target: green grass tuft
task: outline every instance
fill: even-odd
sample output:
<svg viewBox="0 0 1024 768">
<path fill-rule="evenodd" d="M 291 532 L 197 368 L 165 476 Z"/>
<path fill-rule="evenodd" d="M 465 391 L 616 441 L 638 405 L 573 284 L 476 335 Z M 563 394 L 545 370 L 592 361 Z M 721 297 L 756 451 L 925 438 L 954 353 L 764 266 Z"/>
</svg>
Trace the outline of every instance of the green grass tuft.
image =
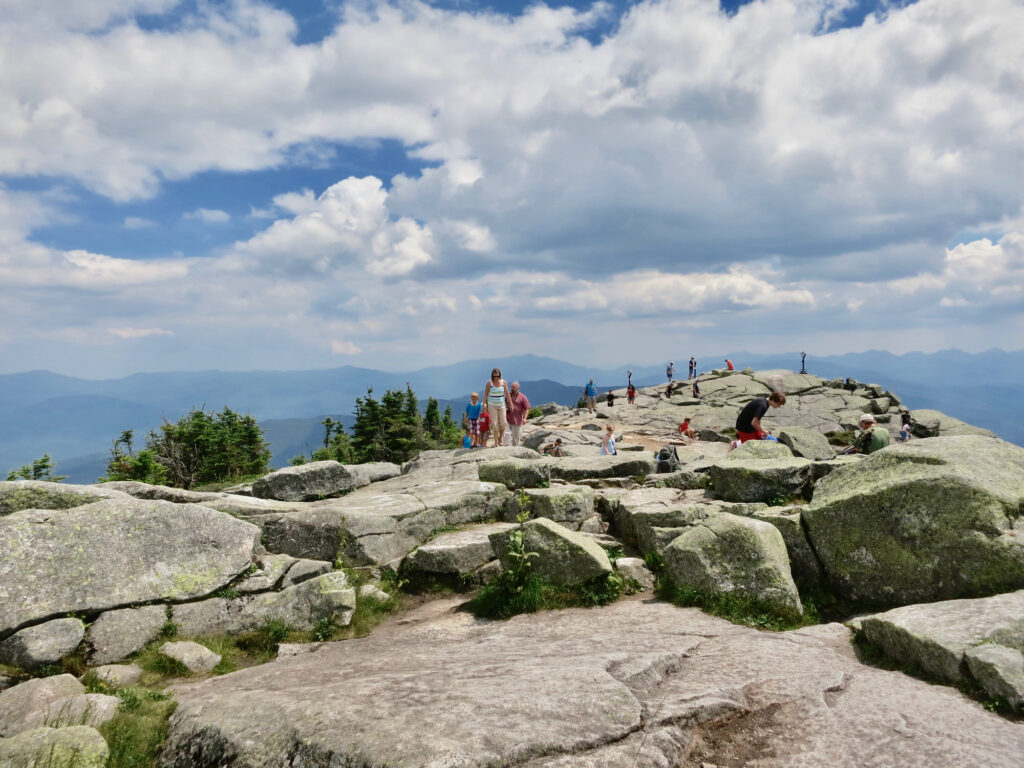
<svg viewBox="0 0 1024 768">
<path fill-rule="evenodd" d="M 661 590 L 662 596 L 677 605 L 688 607 L 698 607 L 708 613 L 725 619 L 733 623 L 767 630 L 782 631 L 818 623 L 817 613 L 810 617 L 806 612 L 802 615 L 795 612 L 780 612 L 775 608 L 753 598 L 724 594 L 713 595 L 689 587 L 665 584 Z"/>
<path fill-rule="evenodd" d="M 168 720 L 177 705 L 168 694 L 135 686 L 118 690 L 117 694 L 121 701 L 117 714 L 109 721 L 99 726 L 99 730 L 107 742 L 111 752 L 105 768 L 156 768 L 159 752 L 168 734 Z"/>
</svg>

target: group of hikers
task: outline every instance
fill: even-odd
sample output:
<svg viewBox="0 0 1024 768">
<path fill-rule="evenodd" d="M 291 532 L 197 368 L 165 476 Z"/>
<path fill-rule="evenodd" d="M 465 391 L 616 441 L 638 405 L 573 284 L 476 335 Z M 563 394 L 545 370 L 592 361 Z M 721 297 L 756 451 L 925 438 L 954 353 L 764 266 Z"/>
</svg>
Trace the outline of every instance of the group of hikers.
<svg viewBox="0 0 1024 768">
<path fill-rule="evenodd" d="M 505 446 L 506 432 L 511 446 L 520 446 L 522 429 L 529 417 L 530 403 L 516 380 L 509 384 L 503 378 L 499 368 L 494 368 L 483 388 L 483 395 L 473 392 L 463 414 L 463 448 L 487 447 L 491 438 L 495 447 Z M 735 423 L 736 436 L 729 446 L 730 451 L 751 440 L 778 441 L 760 422 L 769 409 L 783 406 L 786 402 L 786 394 L 776 391 L 767 396 L 753 399 L 742 408 Z M 858 430 L 851 445 L 842 452 L 870 454 L 890 444 L 890 432 L 879 425 L 874 415 L 866 413 L 861 415 Z M 613 455 L 617 453 L 613 426 L 609 423 L 602 438 L 601 454 Z M 596 411 L 596 389 L 591 378 L 584 390 L 586 405 L 591 414 Z M 911 416 L 903 412 L 897 440 L 904 442 L 911 438 Z M 564 456 L 564 445 L 559 438 L 538 449 L 545 455 Z M 679 426 L 679 435 L 693 441 L 700 439 L 692 424 L 689 416 Z M 699 397 L 696 358 L 690 357 L 689 374 L 693 381 L 694 396 Z M 635 405 L 636 390 L 631 380 L 632 374 L 631 369 L 627 373 L 627 402 Z M 670 396 L 673 381 L 674 363 L 670 361 L 667 370 Z M 614 406 L 614 393 L 609 389 L 606 397 L 608 406 Z M 735 370 L 733 362 L 726 357 L 727 370 Z"/>
<path fill-rule="evenodd" d="M 488 440 L 493 437 L 495 447 L 502 447 L 505 443 L 505 436 L 507 431 L 511 445 L 520 446 L 522 429 L 529 417 L 530 403 L 525 394 L 521 392 L 519 382 L 514 381 L 510 384 L 503 379 L 499 368 L 494 368 L 483 389 L 483 397 L 477 392 L 472 392 L 463 415 L 463 427 L 465 431 L 462 444 L 464 448 L 487 447 Z"/>
</svg>

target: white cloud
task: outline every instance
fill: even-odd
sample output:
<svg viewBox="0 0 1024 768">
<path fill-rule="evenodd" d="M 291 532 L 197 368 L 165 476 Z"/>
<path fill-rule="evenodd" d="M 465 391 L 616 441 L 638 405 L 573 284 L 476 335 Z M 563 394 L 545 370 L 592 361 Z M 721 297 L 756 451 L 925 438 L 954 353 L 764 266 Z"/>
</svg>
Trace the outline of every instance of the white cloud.
<svg viewBox="0 0 1024 768">
<path fill-rule="evenodd" d="M 356 355 L 361 353 L 363 350 L 351 341 L 337 341 L 335 340 L 331 342 L 331 352 L 335 355 Z"/>
<path fill-rule="evenodd" d="M 198 220 L 207 223 L 227 223 L 231 219 L 230 214 L 222 210 L 214 209 L 201 208 L 185 213 L 182 218 L 188 220 Z"/>
<path fill-rule="evenodd" d="M 172 336 L 175 334 L 171 331 L 159 328 L 139 328 L 124 327 L 120 328 L 107 328 L 108 332 L 124 339 L 131 339 L 144 338 L 150 336 Z"/>
<path fill-rule="evenodd" d="M 432 261 L 437 250 L 430 230 L 407 217 L 392 220 L 388 207 L 388 195 L 379 179 L 373 176 L 364 178 L 350 177 L 333 185 L 316 199 L 307 191 L 294 195 L 281 195 L 275 198 L 275 205 L 296 215 L 292 218 L 279 220 L 247 241 L 234 244 L 240 256 L 253 256 L 268 269 L 323 274 L 361 264 L 368 272 L 384 277 L 405 275 L 417 267 Z M 237 262 L 243 268 L 248 268 L 246 261 Z"/>
<path fill-rule="evenodd" d="M 124 229 L 135 230 L 147 228 L 156 226 L 156 222 L 150 219 L 139 217 L 130 217 L 125 218 L 123 223 Z"/>
<path fill-rule="evenodd" d="M 640 355 L 654 326 L 721 342 L 778 332 L 781 345 L 827 326 L 845 307 L 851 333 L 884 325 L 893 338 L 944 338 L 950 331 L 996 343 L 1018 329 L 1023 281 L 1019 169 L 1024 163 L 1024 83 L 1020 79 L 1024 8 L 1018 0 L 924 0 L 826 35 L 850 0 L 763 0 L 724 15 L 717 0 L 649 0 L 634 4 L 598 44 L 577 34 L 611 9 L 534 6 L 519 16 L 445 10 L 423 2 L 344 4 L 338 25 L 317 44 L 297 46 L 290 16 L 256 0 L 200 4 L 174 29 L 150 30 L 125 20 L 132 12 L 166 10 L 172 0 L 108 0 L 59 6 L 16 0 L 0 20 L 0 177 L 45 176 L 73 179 L 116 202 L 157 195 L 162 184 L 208 171 L 264 171 L 324 153 L 335 144 L 394 140 L 432 166 L 413 176 L 345 178 L 323 190 L 304 189 L 239 204 L 268 225 L 250 238 L 194 258 L 132 259 L 79 249 L 57 250 L 32 241 L 31 231 L 57 220 L 66 200 L 0 189 L 0 328 L 36 324 L 56 339 L 109 339 L 113 329 L 175 329 L 175 341 L 198 356 L 211 338 L 236 340 L 241 360 L 254 327 L 300 361 L 328 352 L 322 341 L 303 341 L 311 324 L 399 361 L 430 358 L 432 329 L 473 349 L 488 341 L 488 319 L 503 318 L 502 349 L 598 350 L 615 343 Z M 185 216 L 211 224 L 231 221 L 227 211 L 199 209 Z M 1004 233 L 943 249 L 964 231 Z M 128 216 L 126 229 L 147 222 Z"/>
</svg>

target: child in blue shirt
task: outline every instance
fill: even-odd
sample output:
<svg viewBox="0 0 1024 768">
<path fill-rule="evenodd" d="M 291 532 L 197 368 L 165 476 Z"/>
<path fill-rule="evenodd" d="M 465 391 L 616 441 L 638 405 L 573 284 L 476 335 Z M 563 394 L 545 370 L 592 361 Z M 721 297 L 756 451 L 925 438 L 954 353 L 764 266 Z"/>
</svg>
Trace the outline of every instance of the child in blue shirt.
<svg viewBox="0 0 1024 768">
<path fill-rule="evenodd" d="M 471 394 L 471 401 L 466 407 L 464 412 L 467 422 L 467 432 L 470 437 L 471 443 L 471 447 L 476 447 L 480 445 L 479 419 L 482 407 L 482 403 L 479 402 L 479 395 L 476 391 Z"/>
</svg>

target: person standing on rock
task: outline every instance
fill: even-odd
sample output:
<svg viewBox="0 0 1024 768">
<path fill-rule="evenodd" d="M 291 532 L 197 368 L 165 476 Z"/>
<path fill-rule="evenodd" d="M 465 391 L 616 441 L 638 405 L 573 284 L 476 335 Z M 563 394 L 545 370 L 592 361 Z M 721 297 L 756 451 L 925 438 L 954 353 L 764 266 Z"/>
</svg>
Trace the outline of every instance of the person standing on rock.
<svg viewBox="0 0 1024 768">
<path fill-rule="evenodd" d="M 617 453 L 613 431 L 613 425 L 607 425 L 605 434 L 602 439 L 601 455 L 616 455 Z"/>
<path fill-rule="evenodd" d="M 586 406 L 591 413 L 596 412 L 596 388 L 593 379 L 590 379 L 584 390 L 584 394 L 586 402 Z"/>
<path fill-rule="evenodd" d="M 699 385 L 699 378 L 695 378 L 692 387 L 692 396 L 698 399 L 701 397 Z"/>
<path fill-rule="evenodd" d="M 482 403 L 479 402 L 479 394 L 476 392 L 472 392 L 470 402 L 466 407 L 464 411 L 464 418 L 466 429 L 472 440 L 472 447 L 477 447 L 479 443 L 480 428 L 479 427 L 479 420 L 482 410 Z"/>
<path fill-rule="evenodd" d="M 697 370 L 697 362 L 695 357 L 691 356 L 689 363 L 689 376 L 688 378 L 692 379 L 696 376 Z"/>
<path fill-rule="evenodd" d="M 627 401 L 629 405 L 635 405 L 636 391 L 635 387 L 630 383 L 627 389 Z"/>
<path fill-rule="evenodd" d="M 503 439 L 507 424 L 506 413 L 507 406 L 510 401 L 510 391 L 507 382 L 502 378 L 500 369 L 494 368 L 490 379 L 485 385 L 483 398 L 490 418 L 490 425 L 495 441 L 495 446 L 500 448 L 503 444 Z"/>
<path fill-rule="evenodd" d="M 675 371 L 674 366 L 674 361 L 670 361 L 666 369 L 666 374 L 668 381 L 669 387 L 672 384 Z"/>
<path fill-rule="evenodd" d="M 522 428 L 529 416 L 530 404 L 528 399 L 520 390 L 519 382 L 513 382 L 510 386 L 510 401 L 508 413 L 508 422 L 511 434 L 511 441 L 513 446 L 520 446 Z"/>
<path fill-rule="evenodd" d="M 874 415 L 865 413 L 861 415 L 859 424 L 860 430 L 854 441 L 855 451 L 864 454 L 870 454 L 887 447 L 890 443 L 890 436 L 888 430 L 878 425 Z"/>
<path fill-rule="evenodd" d="M 766 398 L 762 397 L 756 398 L 747 404 L 740 412 L 735 425 L 737 439 L 744 443 L 750 440 L 762 440 L 770 435 L 769 431 L 762 429 L 761 418 L 768 411 L 769 407 L 778 408 L 785 404 L 786 400 L 785 394 L 781 392 L 773 392 Z"/>
</svg>

